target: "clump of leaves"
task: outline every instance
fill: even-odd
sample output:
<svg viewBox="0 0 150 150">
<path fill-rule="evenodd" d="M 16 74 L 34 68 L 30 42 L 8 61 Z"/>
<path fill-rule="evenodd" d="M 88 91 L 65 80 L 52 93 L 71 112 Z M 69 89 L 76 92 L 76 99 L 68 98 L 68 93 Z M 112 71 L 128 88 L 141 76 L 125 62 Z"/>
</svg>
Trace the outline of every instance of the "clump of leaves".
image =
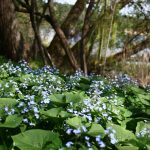
<svg viewBox="0 0 150 150">
<path fill-rule="evenodd" d="M 63 75 L 57 69 L 46 66 L 40 69 L 32 70 L 24 60 L 15 65 L 11 62 L 4 63 L 0 67 L 0 139 L 0 149 L 42 150 L 53 149 L 65 150 L 70 149 L 90 150 L 107 149 L 120 150 L 131 149 L 135 150 L 146 149 L 150 149 L 150 97 L 149 88 L 144 89 L 140 89 L 137 84 L 130 78 L 127 75 L 119 76 L 112 80 L 106 79 L 100 76 L 93 75 L 85 77 L 82 72 L 78 71 L 73 75 Z"/>
</svg>

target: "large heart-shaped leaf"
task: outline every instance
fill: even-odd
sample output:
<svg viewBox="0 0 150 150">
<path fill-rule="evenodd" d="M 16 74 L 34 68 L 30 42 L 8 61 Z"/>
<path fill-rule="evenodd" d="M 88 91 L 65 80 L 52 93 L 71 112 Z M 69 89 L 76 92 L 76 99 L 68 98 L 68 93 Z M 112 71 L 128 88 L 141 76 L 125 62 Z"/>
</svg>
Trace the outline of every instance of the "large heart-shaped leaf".
<svg viewBox="0 0 150 150">
<path fill-rule="evenodd" d="M 44 110 L 40 111 L 40 113 L 48 117 L 58 117 L 59 113 L 61 112 L 62 108 L 53 108 L 46 111 L 42 111 Z"/>
<path fill-rule="evenodd" d="M 49 97 L 52 102 L 60 104 L 64 104 L 65 102 L 65 98 L 64 94 L 52 94 L 54 95 L 50 95 Z"/>
<path fill-rule="evenodd" d="M 63 118 L 67 118 L 71 116 L 72 115 L 67 112 L 68 111 L 63 111 L 63 110 L 59 113 L 59 117 Z"/>
<path fill-rule="evenodd" d="M 137 95 L 140 99 L 144 99 L 150 101 L 150 94 L 148 93 L 144 94 L 137 94 Z"/>
<path fill-rule="evenodd" d="M 138 150 L 139 148 L 140 147 L 132 146 L 117 146 L 118 150 Z"/>
<path fill-rule="evenodd" d="M 64 111 L 62 107 L 57 107 L 59 108 L 53 108 L 46 111 L 42 110 L 39 112 L 42 114 L 46 116 L 46 117 L 59 118 L 66 118 L 70 116 L 70 114 L 68 112 Z"/>
<path fill-rule="evenodd" d="M 78 128 L 82 126 L 83 125 L 82 122 L 82 118 L 80 117 L 72 117 L 74 118 L 70 118 L 67 120 L 66 121 L 67 124 L 75 128 Z"/>
<path fill-rule="evenodd" d="M 112 127 L 116 132 L 116 134 L 115 135 L 118 141 L 118 142 L 122 142 L 128 140 L 134 139 L 135 141 L 136 137 L 135 136 L 131 131 L 127 130 L 124 128 L 118 125 L 112 123 L 108 123 L 107 126 L 108 127 Z"/>
<path fill-rule="evenodd" d="M 91 136 L 95 136 L 94 137 L 98 135 L 101 135 L 101 137 L 104 137 L 105 134 L 104 129 L 100 124 L 92 123 L 91 127 L 87 133 L 88 134 Z"/>
<path fill-rule="evenodd" d="M 66 92 L 65 94 L 66 98 L 66 103 L 70 103 L 71 102 L 76 103 L 81 102 L 84 98 L 85 100 L 85 97 L 84 92 L 79 92 L 81 93 L 77 92 L 79 93 L 70 92 Z"/>
<path fill-rule="evenodd" d="M 23 118 L 22 116 L 15 115 L 11 115 L 7 117 L 4 123 L 0 123 L 0 127 L 10 128 L 14 128 L 18 127 L 21 123 Z"/>
<path fill-rule="evenodd" d="M 12 136 L 14 146 L 15 146 L 22 150 L 56 150 L 60 148 L 62 144 L 61 139 L 60 141 L 59 135 L 60 134 L 49 131 L 37 129 L 32 129 L 14 136 Z"/>
<path fill-rule="evenodd" d="M 6 106 L 11 106 L 9 107 L 16 105 L 18 103 L 16 99 L 10 98 L 0 98 L 0 108 L 2 108 Z"/>
</svg>

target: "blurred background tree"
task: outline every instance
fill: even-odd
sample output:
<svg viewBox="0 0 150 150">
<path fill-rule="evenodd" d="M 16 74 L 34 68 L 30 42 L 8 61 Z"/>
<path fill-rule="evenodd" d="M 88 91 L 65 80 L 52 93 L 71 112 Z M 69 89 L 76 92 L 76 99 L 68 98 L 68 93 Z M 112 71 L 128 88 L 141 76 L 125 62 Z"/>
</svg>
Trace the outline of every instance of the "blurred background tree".
<svg viewBox="0 0 150 150">
<path fill-rule="evenodd" d="M 82 69 L 84 73 L 95 72 L 99 74 L 105 74 L 109 73 L 114 74 L 119 72 L 128 73 L 136 78 L 140 78 L 148 82 L 150 70 L 150 51 L 149 49 L 150 45 L 149 32 L 150 24 L 149 26 L 150 16 L 150 2 L 145 0 L 99 0 L 76 0 L 75 4 L 63 4 L 56 1 L 50 0 L 45 1 L 41 0 L 8 0 L 6 1 L 2 0 L 0 3 L 0 30 L 2 34 L 0 41 L 0 54 L 14 60 L 25 59 L 31 62 L 38 62 L 39 64 L 55 66 L 64 72 L 71 72 L 78 69 Z M 14 41 L 19 46 L 13 46 Z M 8 12 L 9 7 L 12 9 Z M 17 42 L 20 41 L 20 46 Z M 16 25 L 14 26 L 14 21 Z M 16 29 L 10 27 L 12 26 Z"/>
</svg>

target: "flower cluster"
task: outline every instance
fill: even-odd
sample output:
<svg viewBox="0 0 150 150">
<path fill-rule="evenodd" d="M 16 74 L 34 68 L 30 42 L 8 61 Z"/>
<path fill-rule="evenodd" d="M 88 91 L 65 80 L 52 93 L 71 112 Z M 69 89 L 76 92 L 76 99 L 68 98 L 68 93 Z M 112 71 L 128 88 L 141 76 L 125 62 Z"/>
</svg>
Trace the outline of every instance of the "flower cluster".
<svg viewBox="0 0 150 150">
<path fill-rule="evenodd" d="M 144 137 L 146 138 L 150 138 L 150 129 L 146 128 L 145 128 L 138 133 L 135 135 L 139 138 Z"/>
<path fill-rule="evenodd" d="M 81 77 L 85 76 L 84 75 L 82 71 L 81 70 L 77 70 L 74 74 L 75 75 L 71 75 L 66 78 L 67 82 L 66 85 L 66 89 L 70 90 L 76 88 L 74 87 L 79 86 L 79 82 L 81 81 Z"/>
<path fill-rule="evenodd" d="M 23 118 L 23 122 L 30 125 L 35 125 L 38 121 L 40 117 L 39 110 L 40 109 L 45 108 L 43 109 L 48 109 L 50 104 L 50 100 L 49 96 L 54 93 L 60 93 L 64 91 L 65 91 L 65 84 L 64 80 L 60 77 L 58 76 L 59 72 L 56 68 L 53 68 L 46 66 L 41 69 L 33 70 L 28 66 L 27 62 L 23 61 L 21 61 L 17 64 L 19 65 L 15 65 L 11 62 L 5 63 L 0 66 L 1 75 L 0 73 L 0 79 L 4 79 L 0 81 L 0 97 L 3 98 L 12 98 L 17 99 L 18 103 L 17 108 L 12 108 L 7 106 L 7 105 L 3 108 L 2 108 L 4 112 L 3 113 L 1 118 L 4 118 L 8 116 L 6 115 L 12 115 L 16 113 L 21 114 L 22 114 Z"/>
<path fill-rule="evenodd" d="M 134 80 L 126 74 L 120 74 L 114 77 L 116 78 L 112 79 L 111 80 L 111 84 L 117 87 L 120 87 L 131 84 L 138 85 L 138 82 L 135 80 Z"/>
<path fill-rule="evenodd" d="M 118 142 L 115 136 L 116 132 L 112 127 L 108 127 L 105 131 L 105 132 L 108 136 L 110 139 L 111 144 L 116 144 Z"/>
<path fill-rule="evenodd" d="M 19 101 L 17 108 L 18 106 L 18 109 L 21 113 L 23 117 L 23 122 L 32 126 L 35 125 L 36 122 L 39 118 L 39 108 L 38 108 L 39 106 L 35 100 L 35 95 L 26 95 L 25 94 L 24 99 L 18 99 L 18 103 Z"/>
</svg>

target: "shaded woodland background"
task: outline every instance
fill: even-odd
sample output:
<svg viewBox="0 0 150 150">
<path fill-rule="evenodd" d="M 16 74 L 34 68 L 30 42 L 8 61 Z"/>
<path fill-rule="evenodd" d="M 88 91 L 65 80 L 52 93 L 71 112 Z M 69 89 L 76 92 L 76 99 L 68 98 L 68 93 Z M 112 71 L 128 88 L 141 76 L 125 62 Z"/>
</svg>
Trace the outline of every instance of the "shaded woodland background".
<svg viewBox="0 0 150 150">
<path fill-rule="evenodd" d="M 65 73 L 69 73 L 74 71 L 80 69 L 86 74 L 93 72 L 106 75 L 114 75 L 121 72 L 129 74 L 144 84 L 150 82 L 150 24 L 150 1 L 146 0 L 88 0 L 77 0 L 74 5 L 56 3 L 52 0 L 45 1 L 39 0 L 0 0 L 0 55 L 4 56 L 9 59 L 16 61 L 23 59 L 29 62 L 32 67 L 47 65 L 58 68 Z"/>
</svg>

